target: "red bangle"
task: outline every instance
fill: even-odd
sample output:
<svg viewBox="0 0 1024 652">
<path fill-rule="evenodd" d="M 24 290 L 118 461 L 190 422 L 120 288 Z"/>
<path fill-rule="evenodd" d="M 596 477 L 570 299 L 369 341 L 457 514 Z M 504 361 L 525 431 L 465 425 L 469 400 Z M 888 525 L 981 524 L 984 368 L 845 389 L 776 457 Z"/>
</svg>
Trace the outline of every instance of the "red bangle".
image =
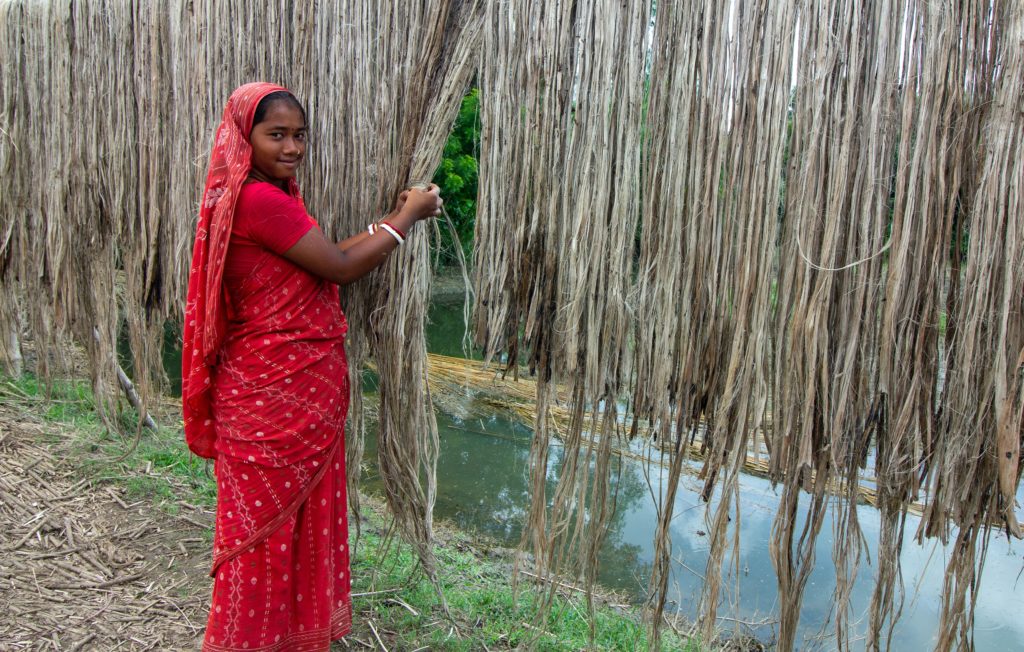
<svg viewBox="0 0 1024 652">
<path fill-rule="evenodd" d="M 386 225 L 393 229 L 401 236 L 403 240 L 407 237 L 405 233 L 396 227 L 388 221 L 383 221 L 379 224 Z"/>
<path fill-rule="evenodd" d="M 399 245 L 403 244 L 405 240 L 394 227 L 386 223 L 382 223 L 380 226 L 380 229 L 388 233 L 396 240 Z"/>
</svg>

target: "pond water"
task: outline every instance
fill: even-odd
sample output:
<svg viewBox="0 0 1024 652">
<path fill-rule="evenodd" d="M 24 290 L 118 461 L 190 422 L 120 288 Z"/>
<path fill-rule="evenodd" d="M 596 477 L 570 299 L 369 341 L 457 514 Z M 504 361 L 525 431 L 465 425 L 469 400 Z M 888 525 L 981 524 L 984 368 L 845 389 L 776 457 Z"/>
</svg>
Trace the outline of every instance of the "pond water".
<svg viewBox="0 0 1024 652">
<path fill-rule="evenodd" d="M 479 532 L 506 546 L 517 546 L 529 499 L 529 454 L 531 426 L 506 417 L 467 396 L 466 417 L 438 412 L 441 445 L 435 515 L 471 532 Z M 765 479 L 744 475 L 741 481 L 739 576 L 729 575 L 723 588 L 725 600 L 718 615 L 752 623 L 773 619 L 776 608 L 777 584 L 768 551 L 772 520 L 778 503 L 778 494 Z M 656 514 L 643 463 L 624 457 L 612 483 L 618 501 L 601 558 L 600 583 L 642 601 L 652 561 Z M 1024 544 L 993 536 L 979 588 L 974 640 L 977 650 L 1024 650 Z M 952 550 L 935 543 L 918 546 L 909 535 L 900 559 L 908 595 L 894 637 L 893 650 L 931 650 L 939 612 L 944 567 Z M 699 486 L 693 478 L 684 476 L 677 496 L 671 533 L 673 546 L 672 601 L 683 614 L 695 617 L 708 552 L 706 506 L 698 500 Z M 829 620 L 835 582 L 829 517 L 816 543 L 816 563 L 805 592 L 797 645 L 802 649 L 834 649 Z M 435 353 L 460 356 L 463 330 L 461 296 L 432 304 L 427 346 Z M 854 629 L 865 630 L 874 570 L 867 560 L 863 561 L 852 599 Z M 879 514 L 873 507 L 860 506 L 857 513 L 873 560 L 879 533 Z M 370 492 L 382 492 L 373 462 L 376 458 L 375 432 L 369 434 L 365 459 L 371 465 L 363 484 Z M 725 632 L 753 633 L 764 641 L 773 639 L 771 624 L 750 627 L 723 620 L 720 624 Z M 561 459 L 560 449 L 555 445 L 548 471 L 549 490 L 553 489 Z M 656 491 L 668 473 L 656 465 L 649 465 L 649 481 Z M 905 530 L 913 535 L 918 518 L 910 516 Z M 167 362 L 171 372 L 181 367 L 173 356 Z M 725 569 L 738 566 L 727 558 Z M 1024 486 L 1017 499 L 1024 502 Z"/>
<path fill-rule="evenodd" d="M 530 428 L 499 416 L 467 421 L 440 413 L 441 451 L 438 466 L 438 496 L 434 516 L 456 523 L 461 529 L 480 532 L 507 546 L 518 545 L 528 499 Z M 600 583 L 625 593 L 641 601 L 652 564 L 656 514 L 641 463 L 625 458 L 611 490 L 618 493 L 617 506 L 601 557 Z M 774 618 L 777 584 L 767 548 L 778 497 L 766 479 L 744 476 L 741 481 L 740 576 L 727 578 L 730 596 L 718 614 L 752 623 Z M 1024 589 L 1021 585 L 1022 545 L 994 537 L 989 550 L 977 608 L 975 639 L 978 650 L 1024 650 Z M 920 546 L 908 541 L 901 558 L 909 595 L 894 637 L 894 650 L 930 650 L 940 607 L 943 568 L 950 551 L 936 544 Z M 691 477 L 685 477 L 676 501 L 672 531 L 673 557 L 671 598 L 685 615 L 695 617 L 708 550 L 704 505 L 698 500 L 699 484 Z M 833 640 L 817 638 L 830 613 L 835 576 L 831 556 L 832 536 L 827 522 L 816 544 L 817 562 L 807 585 L 801 618 L 801 649 L 834 649 Z M 864 561 L 852 600 L 854 618 L 864 630 L 871 594 L 873 569 Z M 877 509 L 861 505 L 858 516 L 869 545 L 878 539 L 879 521 Z M 556 446 L 548 472 L 549 495 L 556 481 L 561 457 Z M 774 632 L 769 625 L 738 630 L 770 641 Z M 651 482 L 657 491 L 665 472 L 651 465 Z M 372 468 L 364 484 L 371 491 L 382 492 Z M 372 460 L 376 453 L 372 437 L 367 443 L 367 460 Z M 910 517 L 906 529 L 913 533 L 917 519 Z M 724 631 L 733 631 L 730 621 L 721 622 Z M 738 591 L 738 606 L 733 606 Z"/>
<path fill-rule="evenodd" d="M 529 499 L 529 450 L 532 427 L 494 413 L 485 406 L 474 405 L 465 412 L 489 416 L 468 418 L 442 413 L 437 415 L 441 438 L 436 516 L 456 523 L 465 530 L 478 531 L 506 545 L 517 546 Z M 611 491 L 617 494 L 617 504 L 601 559 L 600 583 L 642 600 L 652 562 L 656 515 L 643 463 L 623 457 Z M 741 482 L 739 577 L 730 575 L 726 583 L 731 587 L 719 615 L 752 622 L 771 620 L 776 609 L 777 584 L 768 551 L 772 520 L 780 498 L 767 480 L 744 475 Z M 1024 545 L 995 535 L 991 542 L 981 582 L 975 624 L 976 649 L 1024 650 Z M 893 650 L 923 650 L 932 648 L 940 606 L 943 572 L 951 550 L 936 543 L 918 545 L 908 536 L 901 558 L 908 596 L 894 636 Z M 672 533 L 674 563 L 671 578 L 672 599 L 684 614 L 695 617 L 708 552 L 706 506 L 698 500 L 699 486 L 695 478 L 684 476 L 676 501 Z M 801 617 L 801 649 L 834 649 L 829 620 L 835 584 L 830 523 L 827 519 L 816 545 L 816 564 L 807 585 Z M 433 302 L 427 339 L 432 352 L 459 355 L 463 329 L 460 297 Z M 873 582 L 874 568 L 864 559 L 854 590 L 852 619 L 861 632 L 865 629 Z M 873 560 L 880 526 L 878 510 L 860 505 L 858 515 Z M 548 470 L 549 492 L 557 480 L 561 455 L 556 445 Z M 668 472 L 657 465 L 649 465 L 650 481 L 656 491 Z M 764 640 L 770 640 L 773 629 L 768 625 L 752 628 Z M 908 516 L 906 531 L 912 535 L 919 519 Z M 375 457 L 374 442 L 367 442 L 367 458 Z M 739 626 L 723 620 L 725 632 Z M 727 558 L 725 568 L 736 566 Z M 1017 498 L 1024 501 L 1024 487 Z"/>
</svg>

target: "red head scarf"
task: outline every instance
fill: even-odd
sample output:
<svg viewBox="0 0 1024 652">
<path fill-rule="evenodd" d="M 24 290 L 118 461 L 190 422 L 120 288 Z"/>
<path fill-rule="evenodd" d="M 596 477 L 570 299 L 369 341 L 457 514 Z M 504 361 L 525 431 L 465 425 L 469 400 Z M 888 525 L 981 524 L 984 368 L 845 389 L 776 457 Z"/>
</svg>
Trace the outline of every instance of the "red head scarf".
<svg viewBox="0 0 1024 652">
<path fill-rule="evenodd" d="M 280 86 L 259 82 L 242 85 L 233 92 L 227 102 L 220 125 L 217 130 L 201 205 L 194 246 L 185 313 L 182 367 L 182 394 L 185 437 L 189 448 L 198 456 L 215 458 L 215 434 L 211 410 L 211 374 L 226 330 L 227 322 L 222 284 L 224 266 L 239 190 L 250 172 L 252 151 L 249 141 L 255 111 L 260 101 L 270 93 L 288 90 Z M 293 178 L 290 182 L 292 195 L 299 196 L 297 184 Z"/>
</svg>

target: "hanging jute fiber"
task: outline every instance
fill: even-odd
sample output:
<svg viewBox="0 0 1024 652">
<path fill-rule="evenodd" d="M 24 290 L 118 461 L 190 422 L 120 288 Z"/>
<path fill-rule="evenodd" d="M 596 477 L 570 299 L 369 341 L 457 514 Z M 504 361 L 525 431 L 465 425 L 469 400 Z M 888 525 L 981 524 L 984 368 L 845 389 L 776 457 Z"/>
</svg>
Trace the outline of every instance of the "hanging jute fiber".
<svg viewBox="0 0 1024 652">
<path fill-rule="evenodd" d="M 1021 472 L 1024 294 L 1019 196 L 1024 166 L 1012 153 L 1021 140 L 1021 33 L 1024 8 L 984 0 L 953 6 L 922 2 L 661 2 L 643 9 L 611 2 L 561 3 L 540 8 L 515 2 L 489 6 L 480 76 L 482 105 L 481 186 L 476 238 L 476 339 L 488 355 L 526 364 L 538 377 L 532 510 L 526 540 L 542 572 L 588 572 L 589 551 L 601 541 L 608 468 L 601 449 L 580 447 L 578 440 L 605 442 L 630 423 L 628 436 L 646 436 L 667 456 L 668 480 L 654 487 L 659 519 L 650 589 L 653 628 L 657 629 L 668 591 L 672 507 L 691 441 L 701 441 L 710 548 L 700 612 L 706 637 L 715 632 L 725 558 L 739 547 L 739 470 L 763 430 L 770 476 L 782 491 L 770 544 L 779 584 L 779 648 L 794 648 L 804 587 L 814 564 L 815 540 L 831 512 L 836 572 L 834 627 L 839 648 L 851 642 L 850 597 L 865 551 L 856 509 L 863 475 L 876 477 L 882 524 L 867 633 L 870 648 L 887 647 L 902 604 L 899 557 L 909 505 L 926 505 L 917 537 L 953 538 L 937 649 L 970 648 L 973 600 L 988 538 L 995 531 L 1020 536 L 1014 496 Z M 571 388 L 566 453 L 553 501 L 543 495 L 555 384 Z M 641 104 L 621 104 L 624 89 L 636 88 L 638 69 L 643 81 Z M 649 26 L 635 34 L 628 13 Z"/>
<path fill-rule="evenodd" d="M 75 3 L 0 2 L 0 168 L 8 175 L 0 201 L 0 325 L 5 359 L 14 360 L 21 334 L 30 333 L 41 352 L 37 369 L 44 377 L 68 336 L 87 348 L 98 403 L 109 417 L 118 399 L 116 345 L 123 328 L 128 337 L 136 383 L 144 404 L 165 381 L 159 357 L 166 321 L 180 321 L 199 197 L 211 139 L 226 97 L 240 84 L 261 79 L 287 85 L 306 103 L 311 127 L 311 158 L 302 181 L 308 206 L 326 232 L 337 237 L 354 234 L 387 212 L 401 188 L 429 180 L 474 69 L 482 10 L 479 2 L 433 2 L 431 6 L 394 2 L 203 2 L 135 3 L 101 0 Z M 398 530 L 415 546 L 432 577 L 431 516 L 436 483 L 437 432 L 424 379 L 425 350 L 423 328 L 430 279 L 429 232 L 421 228 L 383 270 L 344 291 L 351 326 L 348 341 L 354 399 L 348 439 L 348 465 L 355 502 L 364 430 L 361 397 L 364 363 L 371 356 L 382 373 L 380 466 Z"/>
<path fill-rule="evenodd" d="M 474 257 L 474 338 L 497 369 L 535 374 L 535 433 L 531 451 L 531 505 L 523 541 L 541 578 L 568 572 L 593 587 L 597 556 L 614 503 L 615 452 L 631 440 L 645 442 L 663 480 L 651 485 L 658 511 L 649 596 L 651 631 L 657 636 L 670 587 L 672 509 L 687 465 L 699 467 L 710 548 L 699 611 L 705 637 L 716 632 L 745 513 L 738 480 L 749 455 L 759 454 L 781 496 L 769 544 L 779 583 L 779 649 L 797 647 L 800 610 L 818 535 L 831 522 L 836 580 L 832 626 L 840 650 L 864 635 L 868 649 L 888 648 L 904 602 L 900 552 L 907 536 L 950 543 L 936 649 L 971 649 L 973 610 L 990 537 L 1021 536 L 1017 504 L 1024 409 L 1024 6 L 993 0 L 941 3 L 912 0 L 661 1 L 371 3 L 366 0 L 136 3 L 99 0 L 87 3 L 0 2 L 0 167 L 7 183 L 0 197 L 0 348 L 10 369 L 18 367 L 19 337 L 32 336 L 40 350 L 36 372 L 48 374 L 69 336 L 87 349 L 98 404 L 110 419 L 118 407 L 118 335 L 127 333 L 135 379 L 144 403 L 163 385 L 159 356 L 164 323 L 180 317 L 198 197 L 215 120 L 232 88 L 258 78 L 287 85 L 308 105 L 312 155 L 302 181 L 309 208 L 330 235 L 341 238 L 386 213 L 400 188 L 430 179 L 464 90 L 475 80 L 481 97 L 480 183 Z M 422 228 L 382 270 L 343 292 L 354 393 L 348 440 L 349 495 L 357 502 L 364 418 L 360 393 L 363 369 L 372 358 L 381 379 L 380 467 L 397 526 L 432 573 L 431 522 L 438 444 L 426 377 L 423 329 L 430 282 L 430 232 Z M 873 479 L 881 522 L 866 624 L 851 609 L 852 589 L 868 558 L 856 508 L 866 475 Z M 565 445 L 553 494 L 546 485 L 554 435 Z M 911 506 L 924 515 L 908 529 Z"/>
</svg>

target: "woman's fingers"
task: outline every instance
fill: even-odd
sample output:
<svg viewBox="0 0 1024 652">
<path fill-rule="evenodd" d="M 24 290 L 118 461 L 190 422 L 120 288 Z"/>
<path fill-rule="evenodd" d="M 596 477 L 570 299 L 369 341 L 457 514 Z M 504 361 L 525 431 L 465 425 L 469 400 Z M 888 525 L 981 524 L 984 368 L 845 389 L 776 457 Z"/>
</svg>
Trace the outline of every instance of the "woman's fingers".
<svg viewBox="0 0 1024 652">
<path fill-rule="evenodd" d="M 434 209 L 431 215 L 435 216 L 440 215 L 443 204 L 443 200 L 440 195 L 440 190 L 438 186 L 432 183 L 428 188 L 428 192 L 434 201 Z"/>
<path fill-rule="evenodd" d="M 410 200 L 414 201 L 419 213 L 420 219 L 424 218 L 437 216 L 441 214 L 443 205 L 443 200 L 440 196 L 440 189 L 435 183 L 425 185 L 412 188 L 404 192 L 409 193 Z"/>
<path fill-rule="evenodd" d="M 401 211 L 408 199 L 410 192 L 409 190 L 403 190 L 398 196 L 395 203 L 394 212 L 397 213 Z"/>
</svg>

